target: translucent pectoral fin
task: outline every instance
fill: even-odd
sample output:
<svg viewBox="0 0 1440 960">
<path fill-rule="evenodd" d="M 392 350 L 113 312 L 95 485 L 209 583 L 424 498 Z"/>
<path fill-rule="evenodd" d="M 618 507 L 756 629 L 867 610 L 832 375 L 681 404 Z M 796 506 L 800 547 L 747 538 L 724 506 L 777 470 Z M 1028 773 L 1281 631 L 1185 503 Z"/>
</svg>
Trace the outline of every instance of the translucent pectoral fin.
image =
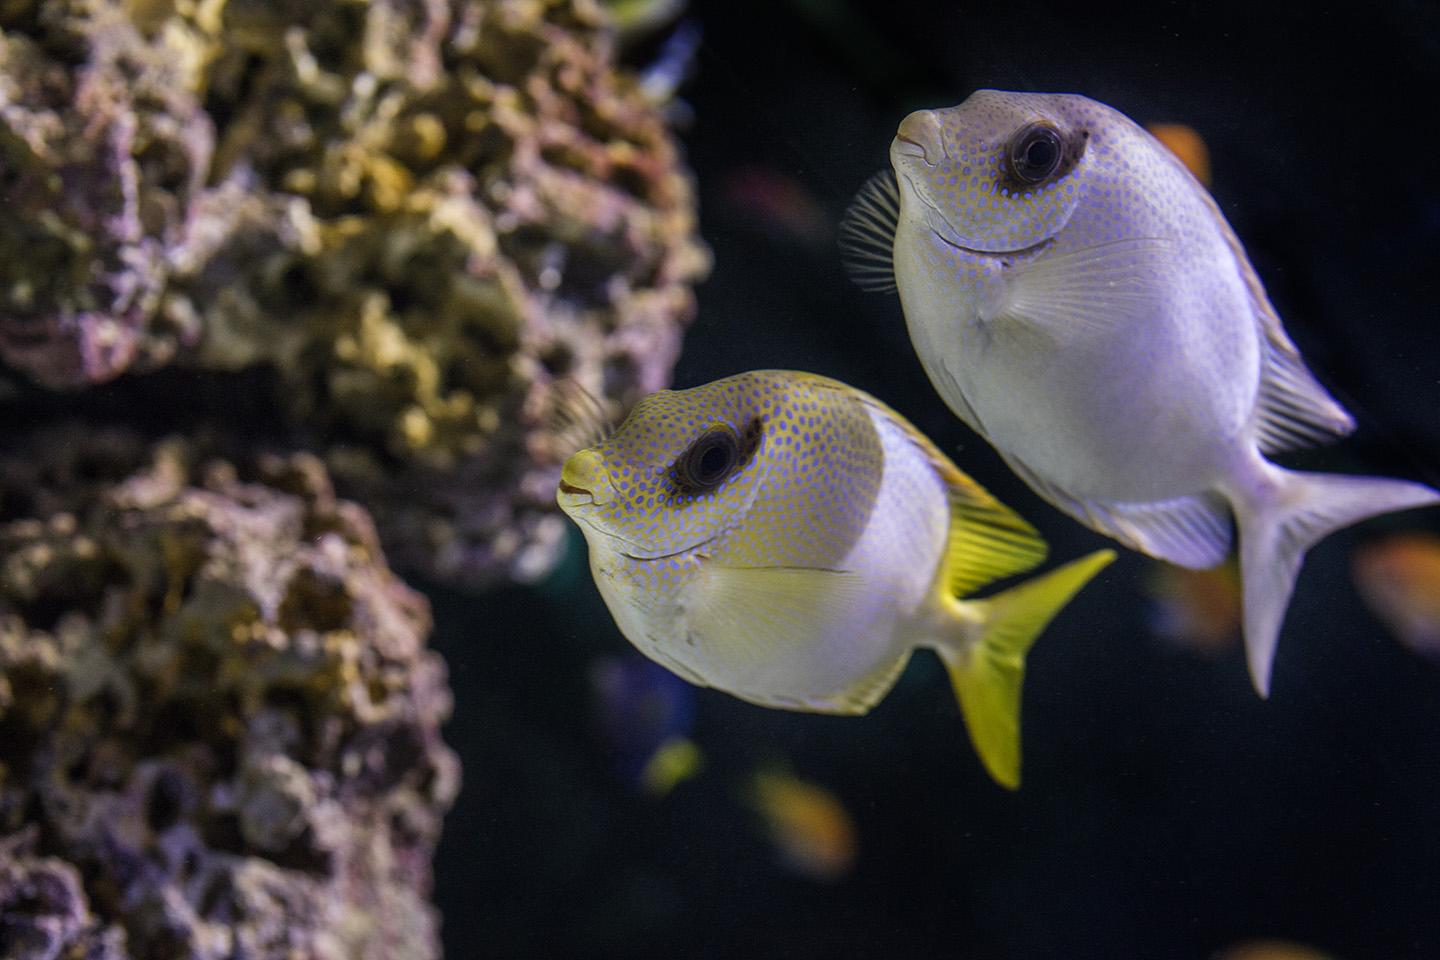
<svg viewBox="0 0 1440 960">
<path fill-rule="evenodd" d="M 1156 308 L 1156 277 L 1166 276 L 1172 268 L 1173 245 L 1157 237 L 1118 240 L 1061 254 L 1045 255 L 1017 264 L 1008 272 L 1003 294 L 989 310 L 982 310 L 982 321 L 1008 320 L 1022 325 L 1032 334 L 1062 341 L 1145 324 Z"/>
</svg>

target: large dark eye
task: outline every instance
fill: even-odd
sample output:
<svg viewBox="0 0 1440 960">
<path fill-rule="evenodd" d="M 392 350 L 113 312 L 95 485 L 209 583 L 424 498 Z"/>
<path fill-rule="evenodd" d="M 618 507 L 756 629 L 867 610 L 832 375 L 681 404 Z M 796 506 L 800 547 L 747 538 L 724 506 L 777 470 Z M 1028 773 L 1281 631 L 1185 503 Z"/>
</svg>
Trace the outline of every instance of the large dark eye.
<svg viewBox="0 0 1440 960">
<path fill-rule="evenodd" d="M 1059 133 L 1052 127 L 1040 121 L 1027 125 L 1019 130 L 1011 140 L 1008 158 L 1010 170 L 1016 180 L 1025 184 L 1036 184 L 1049 178 L 1059 167 L 1062 157 L 1062 143 Z"/>
<path fill-rule="evenodd" d="M 704 492 L 715 488 L 728 478 L 739 459 L 740 447 L 735 434 L 727 427 L 716 427 L 701 436 L 681 457 L 676 466 L 677 479 L 683 487 L 692 492 Z"/>
</svg>

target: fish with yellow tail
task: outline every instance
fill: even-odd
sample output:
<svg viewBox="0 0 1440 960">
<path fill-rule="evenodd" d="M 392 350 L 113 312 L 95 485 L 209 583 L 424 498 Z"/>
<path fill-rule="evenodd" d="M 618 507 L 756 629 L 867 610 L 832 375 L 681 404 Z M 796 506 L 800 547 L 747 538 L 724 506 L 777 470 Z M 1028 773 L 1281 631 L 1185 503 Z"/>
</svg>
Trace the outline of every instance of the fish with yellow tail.
<svg viewBox="0 0 1440 960">
<path fill-rule="evenodd" d="M 842 224 L 842 251 L 857 283 L 869 289 L 897 289 L 913 344 L 934 387 L 958 416 L 993 445 L 1035 492 L 1080 521 L 1146 554 L 1192 569 L 1211 568 L 1226 559 L 1238 528 L 1244 634 L 1252 682 L 1261 696 L 1268 695 L 1274 650 L 1304 552 L 1328 533 L 1370 516 L 1440 502 L 1440 493 L 1419 484 L 1379 478 L 1305 474 L 1282 469 L 1266 459 L 1273 454 L 1350 433 L 1354 421 L 1312 376 L 1284 329 L 1238 239 L 1209 195 L 1169 150 L 1123 114 L 1082 96 L 981 90 L 956 107 L 915 112 L 904 118 L 890 147 L 891 170 L 871 178 Z"/>
<path fill-rule="evenodd" d="M 994 780 L 1013 790 L 1020 780 L 1019 713 L 1025 654 L 1044 627 L 1085 583 L 1114 558 L 1104 550 L 985 599 L 960 599 L 988 583 L 1032 569 L 1045 559 L 1046 545 L 1031 526 L 965 475 L 906 420 L 878 400 L 837 381 L 790 371 L 753 371 L 681 391 L 660 391 L 641 400 L 609 440 L 573 454 L 564 465 L 556 499 L 587 539 L 592 574 L 621 631 L 641 652 L 688 680 L 769 707 L 838 714 L 864 714 L 888 692 L 916 647 L 930 647 L 946 662 L 975 749 Z"/>
</svg>

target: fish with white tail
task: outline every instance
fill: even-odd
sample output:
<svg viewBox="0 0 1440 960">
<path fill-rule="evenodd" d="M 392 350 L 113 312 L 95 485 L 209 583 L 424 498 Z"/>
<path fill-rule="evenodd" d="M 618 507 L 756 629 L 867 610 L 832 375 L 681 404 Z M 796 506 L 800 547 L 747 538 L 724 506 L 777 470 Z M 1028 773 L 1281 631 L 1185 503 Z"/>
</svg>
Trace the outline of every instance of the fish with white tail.
<svg viewBox="0 0 1440 960">
<path fill-rule="evenodd" d="M 575 453 L 564 465 L 556 499 L 586 535 L 595 582 L 622 632 L 640 651 L 688 680 L 770 707 L 839 714 L 864 714 L 887 693 L 917 646 L 934 649 L 946 664 L 975 749 L 994 780 L 1013 790 L 1020 780 L 1020 702 L 1025 653 L 1052 618 L 1115 555 L 1103 550 L 984 599 L 961 599 L 988 583 L 1032 569 L 1044 560 L 1047 548 L 1032 527 L 966 476 L 907 421 L 879 401 L 842 383 L 795 371 L 753 371 L 682 391 L 663 391 L 643 398 L 609 440 Z"/>
<path fill-rule="evenodd" d="M 1211 197 L 1168 149 L 1116 110 L 1080 96 L 979 91 L 958 106 L 906 116 L 890 148 L 891 167 L 865 186 L 842 226 L 842 250 L 857 282 L 870 289 L 898 289 L 913 344 L 932 382 L 952 410 L 993 445 L 1038 494 L 1089 526 L 1151 556 L 1194 569 L 1213 567 L 1228 556 L 1238 527 L 1245 643 L 1253 684 L 1266 696 L 1279 631 L 1305 550 L 1332 531 L 1376 514 L 1437 503 L 1440 494 L 1420 484 L 1379 478 L 1305 474 L 1282 469 L 1266 459 L 1276 453 L 1346 435 L 1354 421 L 1311 375 L 1284 329 L 1241 245 Z"/>
</svg>

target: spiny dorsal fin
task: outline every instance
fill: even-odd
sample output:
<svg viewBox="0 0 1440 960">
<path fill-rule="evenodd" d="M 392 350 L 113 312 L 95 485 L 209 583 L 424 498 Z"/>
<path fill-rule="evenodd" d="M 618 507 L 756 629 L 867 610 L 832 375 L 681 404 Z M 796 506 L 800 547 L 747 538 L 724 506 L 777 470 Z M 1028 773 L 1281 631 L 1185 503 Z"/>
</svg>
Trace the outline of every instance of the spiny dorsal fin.
<svg viewBox="0 0 1440 960">
<path fill-rule="evenodd" d="M 1259 397 L 1259 443 L 1261 451 L 1267 455 L 1326 442 L 1349 434 L 1355 427 L 1353 419 L 1330 395 L 1307 368 L 1297 349 L 1288 336 L 1239 240 L 1209 193 L 1202 190 L 1202 194 L 1218 223 L 1244 280 L 1255 316 L 1263 334 L 1262 379 Z"/>
<path fill-rule="evenodd" d="M 865 291 L 892 292 L 896 290 L 893 260 L 894 240 L 899 218 L 899 191 L 893 170 L 885 169 L 871 176 L 859 191 L 841 220 L 838 239 L 842 261 L 854 282 Z"/>
</svg>

